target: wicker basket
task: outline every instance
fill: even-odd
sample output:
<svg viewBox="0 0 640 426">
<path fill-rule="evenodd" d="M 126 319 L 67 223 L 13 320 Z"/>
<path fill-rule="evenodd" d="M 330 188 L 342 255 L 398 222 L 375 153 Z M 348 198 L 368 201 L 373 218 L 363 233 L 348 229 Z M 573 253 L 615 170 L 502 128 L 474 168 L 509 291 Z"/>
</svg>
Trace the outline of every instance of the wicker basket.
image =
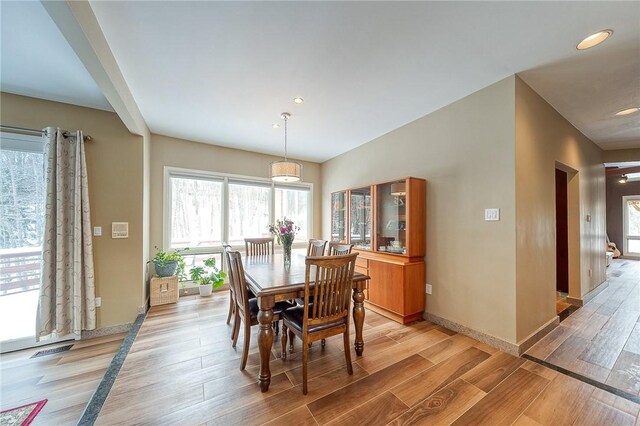
<svg viewBox="0 0 640 426">
<path fill-rule="evenodd" d="M 162 277 L 155 276 L 151 278 L 150 287 L 150 305 L 152 306 L 168 304 L 177 302 L 179 296 L 178 285 L 178 280 L 176 276 Z"/>
</svg>

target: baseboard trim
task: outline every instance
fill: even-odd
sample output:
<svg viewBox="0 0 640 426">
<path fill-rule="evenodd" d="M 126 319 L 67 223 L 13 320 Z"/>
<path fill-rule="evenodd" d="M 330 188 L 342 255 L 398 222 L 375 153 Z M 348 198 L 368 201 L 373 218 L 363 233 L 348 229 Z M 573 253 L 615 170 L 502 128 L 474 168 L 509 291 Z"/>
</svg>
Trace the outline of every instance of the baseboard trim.
<svg viewBox="0 0 640 426">
<path fill-rule="evenodd" d="M 526 338 L 520 341 L 517 345 L 519 353 L 520 356 L 546 335 L 554 329 L 560 324 L 560 320 L 558 316 L 554 316 L 553 318 L 546 323 L 540 327 Z"/>
<path fill-rule="evenodd" d="M 609 281 L 605 280 L 595 288 L 590 291 L 584 295 L 582 299 L 568 296 L 566 298 L 567 302 L 573 305 L 581 307 L 583 306 L 595 297 L 601 292 L 609 286 Z"/>
<path fill-rule="evenodd" d="M 492 346 L 504 352 L 506 352 L 515 356 L 521 355 L 518 349 L 518 345 L 511 343 L 496 337 L 449 320 L 427 312 L 425 312 L 422 318 L 442 326 L 448 329 L 467 336 Z"/>
<path fill-rule="evenodd" d="M 448 329 L 467 336 L 487 344 L 515 356 L 520 356 L 534 344 L 556 327 L 559 325 L 559 317 L 556 316 L 542 326 L 537 330 L 517 344 L 512 343 L 491 335 L 471 328 L 449 320 L 427 312 L 425 312 L 423 316 L 424 319 L 442 326 Z"/>
<path fill-rule="evenodd" d="M 85 339 L 89 339 L 115 334 L 123 333 L 128 332 L 131 330 L 133 323 L 127 323 L 114 326 L 107 327 L 91 330 L 83 330 L 81 333 L 81 340 Z"/>
</svg>

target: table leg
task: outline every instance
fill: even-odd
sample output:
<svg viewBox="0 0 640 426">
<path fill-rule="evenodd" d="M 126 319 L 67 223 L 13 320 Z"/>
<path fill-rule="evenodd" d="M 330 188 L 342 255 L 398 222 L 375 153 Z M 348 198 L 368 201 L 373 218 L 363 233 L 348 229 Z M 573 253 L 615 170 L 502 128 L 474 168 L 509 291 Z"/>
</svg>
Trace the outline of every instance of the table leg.
<svg viewBox="0 0 640 426">
<path fill-rule="evenodd" d="M 273 342 L 273 331 L 272 327 L 274 298 L 265 298 L 259 297 L 260 310 L 257 317 L 259 324 L 258 340 L 260 357 L 260 368 L 258 377 L 258 381 L 262 392 L 266 392 L 269 388 L 271 377 L 270 367 L 269 363 L 270 359 L 271 349 Z"/>
<path fill-rule="evenodd" d="M 353 299 L 354 303 L 353 310 L 353 318 L 356 332 L 354 348 L 358 356 L 362 355 L 364 349 L 363 332 L 363 327 L 365 315 L 364 302 L 364 296 L 363 289 L 359 286 L 353 288 Z"/>
</svg>

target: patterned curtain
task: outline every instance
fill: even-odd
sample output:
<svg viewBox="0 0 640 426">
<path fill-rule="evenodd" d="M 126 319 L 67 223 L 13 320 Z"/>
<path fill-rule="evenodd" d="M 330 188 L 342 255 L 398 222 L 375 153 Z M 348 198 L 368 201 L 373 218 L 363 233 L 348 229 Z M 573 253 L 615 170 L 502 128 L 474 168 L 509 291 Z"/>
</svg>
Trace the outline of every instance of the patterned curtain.
<svg viewBox="0 0 640 426">
<path fill-rule="evenodd" d="M 629 206 L 633 208 L 638 212 L 640 212 L 640 200 L 629 200 L 628 203 Z"/>
<path fill-rule="evenodd" d="M 73 334 L 79 337 L 82 330 L 93 330 L 96 326 L 94 269 L 87 175 L 83 134 L 78 130 L 74 136 L 65 137 L 61 129 L 45 128 L 45 144 L 44 148 L 46 193 L 42 272 L 36 326 L 36 340 Z"/>
</svg>

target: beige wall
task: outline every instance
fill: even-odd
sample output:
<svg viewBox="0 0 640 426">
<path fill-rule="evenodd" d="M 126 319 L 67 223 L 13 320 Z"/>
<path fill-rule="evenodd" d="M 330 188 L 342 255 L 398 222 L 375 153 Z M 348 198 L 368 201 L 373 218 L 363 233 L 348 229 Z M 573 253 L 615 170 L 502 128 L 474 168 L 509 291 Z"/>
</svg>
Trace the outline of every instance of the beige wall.
<svg viewBox="0 0 640 426">
<path fill-rule="evenodd" d="M 67 130 L 82 130 L 94 138 L 86 145 L 92 224 L 103 227 L 103 237 L 94 237 L 94 255 L 96 275 L 97 296 L 102 297 L 102 307 L 98 309 L 98 328 L 128 323 L 134 321 L 139 306 L 144 305 L 143 288 L 143 214 L 143 137 L 131 135 L 116 114 L 98 110 L 3 93 L 0 96 L 0 120 L 2 124 L 14 126 L 39 129 L 48 126 L 60 127 Z M 110 239 L 111 222 L 129 222 L 129 239 Z"/>
<path fill-rule="evenodd" d="M 603 160 L 605 163 L 618 162 L 623 162 L 640 161 L 640 148 L 636 149 L 612 150 L 603 152 Z M 640 146 L 640 139 L 637 144 Z"/>
<path fill-rule="evenodd" d="M 516 226 L 517 338 L 518 342 L 555 317 L 555 167 L 559 166 L 574 175 L 569 183 L 570 253 L 570 295 L 580 298 L 605 280 L 605 178 L 602 150 L 584 136 L 520 79 L 516 77 L 515 83 L 516 139 Z M 588 214 L 591 218 L 590 222 L 585 221 Z"/>
<path fill-rule="evenodd" d="M 514 77 L 512 76 L 322 164 L 323 237 L 330 238 L 330 194 L 335 191 L 407 176 L 421 177 L 427 179 L 427 253 L 425 257 L 427 282 L 433 285 L 433 294 L 427 297 L 427 312 L 510 342 L 515 342 L 516 335 L 515 272 L 515 145 Z M 484 222 L 484 208 L 500 208 L 500 222 Z"/>
<path fill-rule="evenodd" d="M 189 141 L 154 134 L 151 138 L 150 177 L 150 201 L 151 211 L 150 224 L 151 247 L 163 245 L 163 216 L 164 166 L 170 166 L 213 172 L 269 178 L 269 163 L 280 158 L 262 154 Z M 320 235 L 321 195 L 320 164 L 302 161 L 304 169 L 304 182 L 313 184 L 313 210 L 314 223 L 312 228 L 314 237 Z"/>
</svg>

